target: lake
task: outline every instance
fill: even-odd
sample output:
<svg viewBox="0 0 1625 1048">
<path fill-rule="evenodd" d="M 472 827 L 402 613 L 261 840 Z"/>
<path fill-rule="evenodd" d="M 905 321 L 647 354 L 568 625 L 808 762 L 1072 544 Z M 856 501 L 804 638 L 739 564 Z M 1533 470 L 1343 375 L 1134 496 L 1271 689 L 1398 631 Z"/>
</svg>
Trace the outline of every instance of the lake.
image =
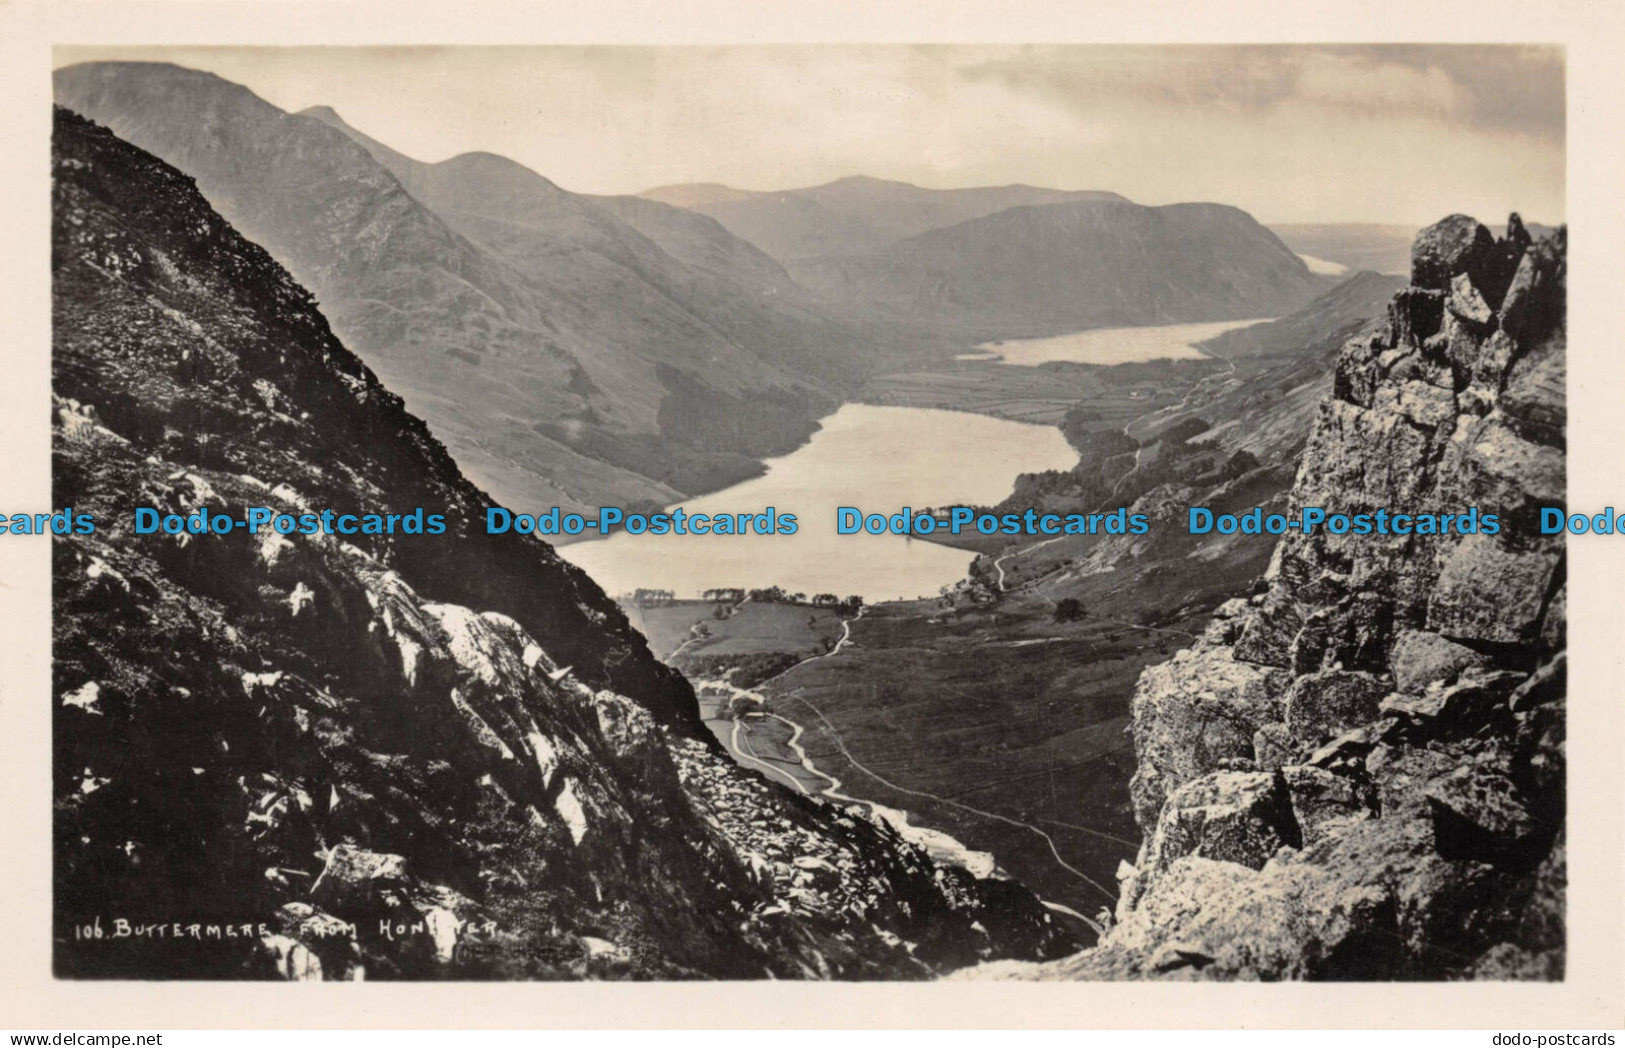
<svg viewBox="0 0 1625 1048">
<path fill-rule="evenodd" d="M 1206 356 L 1194 345 L 1225 332 L 1263 322 L 1262 319 L 1139 327 L 1097 329 L 1044 338 L 984 343 L 976 347 L 978 353 L 962 355 L 959 359 L 997 360 L 1007 365 L 1034 366 L 1057 361 L 1099 365 L 1112 365 L 1162 359 L 1201 359 Z"/>
<path fill-rule="evenodd" d="M 560 546 L 559 554 L 584 569 L 612 596 L 640 587 L 670 589 L 679 597 L 695 597 L 710 587 L 784 587 L 788 592 L 855 594 L 870 602 L 930 596 L 964 578 L 974 554 L 903 536 L 836 533 L 836 509 L 844 505 L 889 515 L 900 509 L 995 503 L 1010 495 L 1017 473 L 1072 468 L 1079 457 L 1055 427 L 1018 423 L 975 414 L 927 409 L 848 404 L 829 417 L 806 444 L 788 455 L 767 461 L 765 475 L 681 504 L 688 513 L 756 512 L 768 506 L 798 516 L 796 535 L 616 535 L 604 540 Z"/>
</svg>

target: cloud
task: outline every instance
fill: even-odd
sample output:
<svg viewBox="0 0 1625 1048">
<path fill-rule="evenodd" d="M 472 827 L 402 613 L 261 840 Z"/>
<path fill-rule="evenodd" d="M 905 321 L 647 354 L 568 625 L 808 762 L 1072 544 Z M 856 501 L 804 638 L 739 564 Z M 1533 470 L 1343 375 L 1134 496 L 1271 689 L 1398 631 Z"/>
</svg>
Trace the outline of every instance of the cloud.
<svg viewBox="0 0 1625 1048">
<path fill-rule="evenodd" d="M 58 62 L 121 57 L 180 62 L 240 82 L 286 110 L 330 104 L 357 128 L 414 157 L 431 162 L 476 149 L 507 155 L 575 191 L 630 194 L 661 184 L 711 180 L 750 189 L 785 189 L 861 174 L 937 187 L 1017 183 L 1115 191 L 1146 204 L 1205 199 L 1235 204 L 1266 220 L 1425 223 L 1457 209 L 1495 219 L 1514 208 L 1543 221 L 1563 220 L 1565 144 L 1563 55 L 1559 49 L 1498 46 L 943 46 L 760 45 L 675 47 L 141 48 L 60 50 Z"/>
<path fill-rule="evenodd" d="M 962 70 L 967 79 L 1000 81 L 1013 89 L 1043 93 L 1059 104 L 1082 111 L 1098 109 L 1105 101 L 1131 98 L 1150 103 L 1203 107 L 1230 114 L 1268 116 L 1286 107 L 1309 106 L 1327 113 L 1430 120 L 1485 132 L 1519 134 L 1562 142 L 1565 129 L 1563 55 L 1559 48 L 1488 45 L 1375 45 L 1358 46 L 1033 47 L 970 62 Z"/>
</svg>

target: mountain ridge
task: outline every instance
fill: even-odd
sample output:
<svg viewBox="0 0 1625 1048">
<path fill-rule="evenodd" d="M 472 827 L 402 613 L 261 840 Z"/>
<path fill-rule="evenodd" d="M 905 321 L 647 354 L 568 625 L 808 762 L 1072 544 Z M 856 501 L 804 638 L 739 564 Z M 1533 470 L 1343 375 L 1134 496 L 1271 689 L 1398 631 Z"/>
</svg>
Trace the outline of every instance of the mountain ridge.
<svg viewBox="0 0 1625 1048">
<path fill-rule="evenodd" d="M 535 536 L 484 534 L 488 497 L 464 477 L 441 444 L 333 333 L 309 292 L 205 202 L 192 178 L 61 107 L 53 140 L 53 497 L 97 519 L 97 531 L 53 539 L 54 972 L 61 978 L 352 979 L 926 978 L 989 956 L 1054 957 L 1075 943 L 1022 887 L 937 865 L 883 821 L 773 787 L 730 761 L 698 721 L 688 684 L 654 660 L 612 600 Z M 132 508 L 241 517 L 251 505 L 287 512 L 440 512 L 446 534 L 136 533 Z M 175 936 L 117 935 L 117 930 L 163 926 Z M 74 937 L 68 927 L 97 923 L 106 936 Z"/>
<path fill-rule="evenodd" d="M 1086 200 L 1128 202 L 1120 194 L 1097 190 L 1058 190 L 1021 184 L 936 190 L 860 174 L 813 186 L 783 191 L 746 191 L 709 183 L 658 187 L 638 195 L 709 215 L 736 235 L 786 263 L 819 256 L 859 253 L 878 249 L 899 240 L 1025 204 Z"/>
<path fill-rule="evenodd" d="M 795 447 L 836 399 L 834 388 L 860 370 L 863 341 L 805 302 L 730 283 L 726 266 L 710 272 L 687 266 L 610 212 L 503 158 L 466 156 L 437 171 L 319 119 L 331 110 L 290 115 L 215 75 L 160 64 L 92 63 L 56 71 L 58 97 L 192 172 L 231 218 L 313 285 L 338 329 L 425 415 L 479 479 L 517 506 L 668 503 L 755 474 L 759 458 Z M 443 215 L 417 197 L 455 192 L 447 175 L 471 175 L 548 219 L 541 227 L 447 205 Z M 705 419 L 759 403 L 775 404 L 777 415 L 760 426 L 706 429 Z M 762 258 L 740 251 L 732 267 L 764 265 L 763 283 L 783 282 Z"/>
<path fill-rule="evenodd" d="M 1089 328 L 1259 317 L 1290 312 L 1324 290 L 1328 282 L 1311 274 L 1301 259 L 1243 210 L 1226 205 L 1191 203 L 1151 207 L 1108 200 L 1014 207 L 896 242 L 882 251 L 806 260 L 791 266 L 793 276 L 816 291 L 879 313 L 899 313 L 960 332 L 964 338 L 1041 337 Z"/>
</svg>

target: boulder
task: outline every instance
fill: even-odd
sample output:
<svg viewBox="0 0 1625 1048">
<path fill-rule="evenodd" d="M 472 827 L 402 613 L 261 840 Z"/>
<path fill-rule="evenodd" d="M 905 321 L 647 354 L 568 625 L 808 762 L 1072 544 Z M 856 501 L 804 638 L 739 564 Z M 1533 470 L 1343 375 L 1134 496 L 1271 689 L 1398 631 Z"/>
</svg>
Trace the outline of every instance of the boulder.
<svg viewBox="0 0 1625 1048">
<path fill-rule="evenodd" d="M 1345 732 L 1314 750 L 1304 762 L 1317 767 L 1348 773 L 1357 773 L 1364 765 L 1369 755 L 1391 737 L 1398 723 L 1394 717 L 1384 717 Z"/>
<path fill-rule="evenodd" d="M 1285 722 L 1292 739 L 1302 743 L 1311 743 L 1337 735 L 1370 721 L 1377 716 L 1379 702 L 1390 690 L 1385 682 L 1372 673 L 1328 670 L 1298 678 L 1293 684 L 1286 699 Z"/>
<path fill-rule="evenodd" d="M 1507 424 L 1524 439 L 1558 448 L 1566 445 L 1566 358 L 1563 332 L 1559 333 L 1522 353 L 1507 372 L 1497 404 Z"/>
<path fill-rule="evenodd" d="M 1253 736 L 1260 726 L 1279 719 L 1278 699 L 1283 672 L 1236 661 L 1228 648 L 1182 651 L 1169 661 L 1143 670 L 1132 702 L 1133 734 L 1140 765 L 1129 787 L 1138 822 L 1147 834 L 1155 827 L 1165 797 L 1183 784 L 1217 769 L 1225 758 L 1253 758 Z"/>
<path fill-rule="evenodd" d="M 1284 846 L 1297 847 L 1301 841 L 1283 779 L 1277 774 L 1258 772 L 1218 772 L 1186 784 L 1169 796 L 1148 847 L 1148 862 L 1153 872 L 1161 872 L 1181 857 L 1192 855 L 1259 869 Z"/>
<path fill-rule="evenodd" d="M 1459 273 L 1452 278 L 1446 308 L 1456 317 L 1471 324 L 1487 329 L 1496 320 L 1496 315 L 1475 286 L 1467 273 Z"/>
<path fill-rule="evenodd" d="M 1511 693 L 1508 704 L 1511 712 L 1520 713 L 1541 705 L 1563 700 L 1566 694 L 1566 650 L 1544 663 Z"/>
<path fill-rule="evenodd" d="M 1399 632 L 1389 657 L 1389 664 L 1398 691 L 1419 694 L 1432 682 L 1452 683 L 1461 672 L 1471 667 L 1485 665 L 1488 661 L 1487 657 L 1474 650 L 1431 631 L 1407 630 Z"/>
<path fill-rule="evenodd" d="M 1433 815 L 1435 843 L 1439 853 L 1448 858 L 1493 860 L 1515 855 L 1529 843 L 1537 828 L 1537 823 L 1527 810 L 1512 780 L 1496 771 L 1476 766 L 1460 767 L 1431 783 L 1425 791 Z"/>
<path fill-rule="evenodd" d="M 1438 750 L 1401 744 L 1381 743 L 1367 752 L 1363 766 L 1375 789 L 1377 805 L 1384 819 L 1423 818 L 1428 816 L 1425 788 L 1435 779 L 1451 772 L 1458 766 L 1458 761 L 1449 754 Z"/>
<path fill-rule="evenodd" d="M 1501 265 L 1494 237 L 1486 226 L 1467 215 L 1453 214 L 1421 231 L 1413 243 L 1411 258 L 1411 284 L 1418 289 L 1450 290 L 1452 278 L 1459 274 L 1467 274 L 1476 286 L 1487 286 Z"/>
<path fill-rule="evenodd" d="M 1335 821 L 1366 816 L 1367 810 L 1360 788 L 1347 777 L 1334 774 L 1322 768 L 1305 765 L 1293 765 L 1282 769 L 1281 774 L 1288 793 L 1294 817 L 1306 845 L 1323 837 L 1327 825 Z"/>
<path fill-rule="evenodd" d="M 1432 336 L 1440 332 L 1443 326 L 1446 295 L 1444 291 L 1411 287 L 1396 293 L 1388 308 L 1388 313 L 1391 336 L 1396 346 L 1412 346 L 1425 347 Z M 1443 356 L 1443 345 L 1437 347 L 1437 356 Z"/>
<path fill-rule="evenodd" d="M 1277 771 L 1292 761 L 1295 750 L 1290 736 L 1284 724 L 1280 723 L 1265 724 L 1254 734 L 1254 764 L 1258 771 Z"/>
<path fill-rule="evenodd" d="M 1450 554 L 1441 569 L 1427 609 L 1428 629 L 1461 640 L 1501 644 L 1524 644 L 1536 639 L 1553 575 L 1561 556 L 1560 547 L 1514 548 L 1501 536 L 1478 534 L 1465 536 Z"/>
<path fill-rule="evenodd" d="M 339 844 L 330 851 L 324 868 L 311 888 L 311 898 L 324 909 L 343 914 L 375 908 L 384 904 L 383 892 L 405 889 L 408 878 L 407 860 L 399 854 L 374 852 L 351 844 Z"/>
</svg>

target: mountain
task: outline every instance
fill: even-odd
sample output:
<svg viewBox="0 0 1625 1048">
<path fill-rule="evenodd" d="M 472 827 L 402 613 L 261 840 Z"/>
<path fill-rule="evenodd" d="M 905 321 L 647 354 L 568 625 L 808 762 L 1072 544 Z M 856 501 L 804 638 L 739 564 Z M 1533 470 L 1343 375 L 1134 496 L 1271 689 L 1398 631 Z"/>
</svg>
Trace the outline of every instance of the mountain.
<svg viewBox="0 0 1625 1048">
<path fill-rule="evenodd" d="M 852 302 L 874 313 L 957 331 L 964 337 L 1018 337 L 1053 335 L 1087 328 L 1278 316 L 1298 308 L 1328 286 L 1278 239 L 1240 209 L 1215 204 L 1181 204 L 1150 208 L 1128 203 L 1088 201 L 1017 207 L 915 236 L 870 253 L 812 259 L 791 266 L 797 281 L 833 300 Z"/>
<path fill-rule="evenodd" d="M 1200 348 L 1212 355 L 1228 359 L 1299 356 L 1329 341 L 1339 347 L 1372 318 L 1383 316 L 1391 296 L 1405 285 L 1404 278 L 1363 271 L 1347 278 L 1293 313 L 1270 322 L 1231 330 L 1200 344 Z"/>
<path fill-rule="evenodd" d="M 975 974 L 1020 978 L 1317 979 L 1560 979 L 1564 978 L 1566 613 L 1564 537 L 1539 535 L 1537 507 L 1565 502 L 1566 231 L 1535 242 L 1515 215 L 1501 239 L 1468 216 L 1454 215 L 1422 231 L 1413 247 L 1411 284 L 1392 297 L 1387 324 L 1345 345 L 1286 504 L 1343 513 L 1461 514 L 1468 506 L 1499 516 L 1501 528 L 1353 540 L 1325 530 L 1281 537 L 1257 593 L 1224 604 L 1197 641 L 1140 676 L 1131 708 L 1137 768 L 1129 789 L 1143 842 L 1136 860 L 1122 869 L 1115 923 L 1095 948 L 1050 965 L 990 964 Z"/>
<path fill-rule="evenodd" d="M 754 191 L 736 189 L 717 183 L 687 183 L 662 186 L 644 192 L 638 197 L 685 209 L 694 209 L 725 200 L 745 199 L 757 195 Z"/>
<path fill-rule="evenodd" d="M 709 215 L 736 235 L 783 261 L 874 251 L 896 241 L 1014 207 L 1065 202 L 1098 201 L 1127 202 L 1118 194 L 1101 191 L 1064 191 L 1021 185 L 943 190 L 926 189 L 900 182 L 855 176 L 818 186 L 781 192 L 752 192 L 711 184 L 667 186 L 644 192 L 643 197 Z"/>
<path fill-rule="evenodd" d="M 1022 887 L 938 866 L 884 823 L 779 789 L 730 762 L 700 724 L 692 690 L 653 658 L 612 601 L 535 537 L 483 533 L 489 498 L 461 475 L 444 448 L 332 333 L 309 293 L 206 203 L 190 178 L 68 111 L 57 109 L 53 153 L 53 473 L 56 503 L 95 517 L 96 531 L 54 540 L 54 850 L 58 976 L 133 978 L 920 978 L 987 957 L 1053 957 L 1073 942 Z M 172 514 L 321 513 L 443 515 L 446 532 L 385 534 L 139 532 L 133 512 L 142 505 Z M 67 935 L 69 921 L 101 934 Z"/>
<path fill-rule="evenodd" d="M 57 99 L 190 173 L 221 211 L 314 289 L 339 333 L 422 413 L 469 471 L 505 502 L 523 506 L 665 503 L 755 474 L 759 458 L 793 449 L 837 401 L 840 388 L 861 375 L 868 342 L 813 307 L 774 262 L 717 228 L 679 212 L 639 215 L 636 228 L 590 198 L 567 192 L 520 165 L 488 153 L 422 165 L 344 126 L 329 109 L 291 115 L 214 75 L 158 63 L 91 63 L 56 72 Z"/>
</svg>

